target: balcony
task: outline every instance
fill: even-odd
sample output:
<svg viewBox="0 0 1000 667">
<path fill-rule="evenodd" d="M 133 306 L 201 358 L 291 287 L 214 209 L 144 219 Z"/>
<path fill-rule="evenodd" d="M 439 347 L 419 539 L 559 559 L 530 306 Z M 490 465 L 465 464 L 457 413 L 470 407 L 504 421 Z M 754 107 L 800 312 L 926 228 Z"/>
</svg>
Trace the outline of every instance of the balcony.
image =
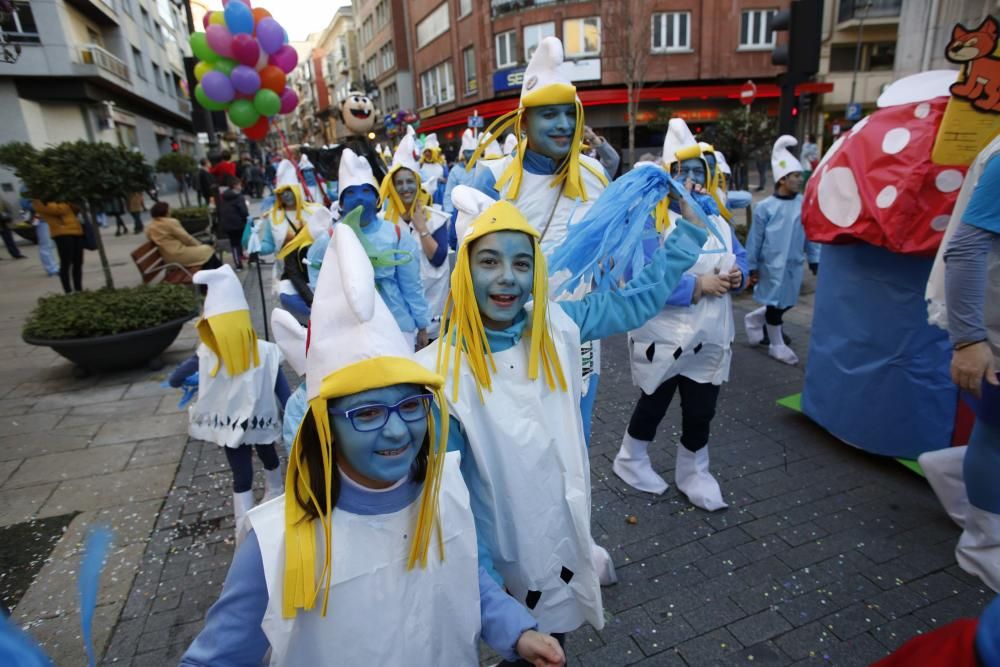
<svg viewBox="0 0 1000 667">
<path fill-rule="evenodd" d="M 88 44 L 80 46 L 80 62 L 86 65 L 92 65 L 126 83 L 130 83 L 129 69 L 128 65 L 120 59 L 96 44 Z"/>
<path fill-rule="evenodd" d="M 117 11 L 112 0 L 67 0 L 67 2 L 75 7 L 87 17 L 101 25 L 110 26 L 115 26 L 119 25 L 119 21 Z"/>
<path fill-rule="evenodd" d="M 178 111 L 182 114 L 186 116 L 190 116 L 191 112 L 191 106 L 190 102 L 184 99 L 178 99 L 177 102 Z"/>
<path fill-rule="evenodd" d="M 887 20 L 898 20 L 901 12 L 902 0 L 839 0 L 837 19 L 838 24 L 861 21 L 887 22 Z"/>
</svg>

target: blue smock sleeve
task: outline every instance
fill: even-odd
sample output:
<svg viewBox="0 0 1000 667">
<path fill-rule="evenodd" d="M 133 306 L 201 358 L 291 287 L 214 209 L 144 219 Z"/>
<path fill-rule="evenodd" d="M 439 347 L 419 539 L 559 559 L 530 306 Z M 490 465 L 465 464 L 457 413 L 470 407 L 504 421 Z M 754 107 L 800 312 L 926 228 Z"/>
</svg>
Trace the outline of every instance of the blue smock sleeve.
<svg viewBox="0 0 1000 667">
<path fill-rule="evenodd" d="M 496 200 L 500 199 L 498 190 L 496 188 L 496 181 L 492 171 L 488 167 L 477 165 L 475 168 L 475 173 L 472 185 L 474 188 Z"/>
<path fill-rule="evenodd" d="M 437 248 L 433 256 L 429 260 L 432 266 L 436 267 L 440 267 L 447 258 L 449 245 L 450 223 L 445 223 L 432 233 L 432 237 L 437 244 Z"/>
<path fill-rule="evenodd" d="M 310 287 L 315 290 L 321 265 L 330 241 L 330 237 L 327 232 L 323 232 L 319 238 L 315 239 L 307 251 L 306 257 L 308 263 L 306 268 Z"/>
<path fill-rule="evenodd" d="M 558 303 L 580 329 L 582 341 L 598 339 L 637 328 L 646 322 L 661 310 L 668 297 L 676 287 L 683 273 L 695 263 L 708 236 L 705 231 L 683 220 L 679 220 L 675 231 L 668 236 L 662 247 L 640 274 L 627 284 L 624 291 L 598 292 L 590 294 L 577 301 L 566 301 Z"/>
<path fill-rule="evenodd" d="M 287 453 L 290 453 L 296 434 L 308 408 L 308 404 L 306 390 L 306 383 L 303 381 L 297 389 L 292 394 L 285 405 L 282 421 L 283 442 Z"/>
<path fill-rule="evenodd" d="M 424 294 L 419 269 L 420 264 L 419 255 L 423 251 L 408 233 L 403 233 L 399 240 L 399 248 L 411 254 L 413 260 L 395 267 L 395 275 L 398 287 L 416 324 L 417 329 L 424 329 L 429 325 L 428 306 Z"/>
<path fill-rule="evenodd" d="M 449 247 L 453 250 L 457 250 L 458 246 L 457 231 L 455 224 L 457 219 L 458 210 L 454 209 L 451 214 L 451 218 L 448 224 L 449 230 Z"/>
<path fill-rule="evenodd" d="M 225 581 L 221 595 L 207 613 L 204 627 L 181 659 L 181 667 L 211 667 L 221 665 L 229 667 L 259 667 L 269 647 L 269 643 L 261 626 L 268 602 L 268 596 L 261 553 L 255 533 L 251 531 L 236 553 Z"/>
<path fill-rule="evenodd" d="M 198 371 L 199 365 L 197 353 L 195 353 L 175 368 L 168 378 L 168 382 L 171 387 L 176 388 L 181 387 L 185 379 L 194 373 Z"/>
<path fill-rule="evenodd" d="M 750 192 L 741 190 L 731 190 L 726 193 L 726 207 L 731 211 L 745 208 L 751 204 L 752 200 L 752 195 Z"/>
<path fill-rule="evenodd" d="M 734 229 L 731 232 L 731 242 L 736 261 L 736 265 L 740 270 L 742 274 L 742 281 L 737 291 L 742 291 L 746 286 L 749 273 L 748 266 L 747 254 L 746 250 L 739 240 Z"/>
<path fill-rule="evenodd" d="M 805 251 L 807 258 L 807 262 L 810 264 L 818 264 L 820 261 L 821 248 L 820 244 L 808 240 L 808 237 L 805 242 Z"/>
<path fill-rule="evenodd" d="M 987 339 L 987 329 L 985 325 L 984 310 L 986 296 L 987 266 L 990 250 L 999 234 L 962 222 L 955 231 L 945 252 L 945 285 L 948 310 L 948 328 L 952 344 L 979 342 Z"/>
<path fill-rule="evenodd" d="M 498 583 L 480 565 L 479 570 L 479 582 L 481 617 L 481 634 L 483 641 L 491 647 L 507 661 L 516 662 L 520 659 L 516 652 L 516 645 L 520 637 L 525 631 L 537 629 L 537 622 L 525 608 L 504 591 Z"/>
<path fill-rule="evenodd" d="M 1000 160 L 994 155 L 987 163 L 962 216 L 962 222 L 968 225 L 1000 234 L 1000 199 L 997 195 L 1000 190 Z"/>
<path fill-rule="evenodd" d="M 460 177 L 459 174 L 460 170 L 464 169 L 464 165 L 460 165 L 450 171 L 448 175 L 445 191 L 442 204 L 444 211 L 451 214 L 455 209 L 451 199 L 452 191 L 457 184 L 458 186 Z"/>
<path fill-rule="evenodd" d="M 691 306 L 696 280 L 694 276 L 684 274 L 673 291 L 666 300 L 665 305 L 682 307 Z M 655 230 L 655 220 L 650 216 L 646 222 L 646 235 L 642 241 L 645 263 L 651 262 L 660 246 L 661 237 Z M 626 270 L 626 280 L 631 280 L 631 270 Z"/>
<path fill-rule="evenodd" d="M 291 391 L 289 385 L 283 371 L 279 368 L 276 376 L 275 387 L 274 389 L 276 397 L 283 411 L 291 394 Z"/>
<path fill-rule="evenodd" d="M 770 220 L 770 212 L 766 206 L 760 205 L 753 212 L 753 221 L 749 230 L 746 244 L 747 264 L 749 271 L 757 271 L 762 251 L 765 235 L 766 227 Z"/>
</svg>

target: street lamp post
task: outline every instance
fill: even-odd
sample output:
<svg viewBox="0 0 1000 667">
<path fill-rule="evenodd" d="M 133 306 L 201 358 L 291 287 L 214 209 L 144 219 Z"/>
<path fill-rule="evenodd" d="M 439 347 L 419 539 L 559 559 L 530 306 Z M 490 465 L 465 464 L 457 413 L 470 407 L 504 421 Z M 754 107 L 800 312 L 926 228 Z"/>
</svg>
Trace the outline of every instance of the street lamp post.
<svg viewBox="0 0 1000 667">
<path fill-rule="evenodd" d="M 863 27 L 864 19 L 870 11 L 872 4 L 872 0 L 865 0 L 864 7 L 864 14 L 858 16 L 858 25 L 854 65 L 851 88 L 850 102 L 849 106 L 854 106 L 856 98 L 856 88 L 861 54 Z M 854 3 L 855 14 L 858 14 L 857 8 L 858 2 L 855 0 Z"/>
</svg>

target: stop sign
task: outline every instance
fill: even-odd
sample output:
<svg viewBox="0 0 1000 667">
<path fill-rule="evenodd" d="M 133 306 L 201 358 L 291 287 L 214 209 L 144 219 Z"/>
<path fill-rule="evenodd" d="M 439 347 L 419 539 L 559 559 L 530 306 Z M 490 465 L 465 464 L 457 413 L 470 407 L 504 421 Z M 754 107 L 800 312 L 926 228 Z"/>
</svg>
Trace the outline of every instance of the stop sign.
<svg viewBox="0 0 1000 667">
<path fill-rule="evenodd" d="M 745 105 L 749 105 L 754 101 L 757 91 L 757 87 L 752 81 L 748 80 L 740 89 L 740 102 Z"/>
</svg>

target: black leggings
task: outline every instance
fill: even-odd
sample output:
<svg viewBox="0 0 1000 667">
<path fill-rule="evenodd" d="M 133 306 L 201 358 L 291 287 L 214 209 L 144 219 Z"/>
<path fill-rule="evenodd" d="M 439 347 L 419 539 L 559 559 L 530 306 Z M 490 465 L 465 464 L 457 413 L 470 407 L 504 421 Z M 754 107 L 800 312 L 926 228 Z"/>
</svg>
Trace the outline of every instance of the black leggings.
<svg viewBox="0 0 1000 667">
<path fill-rule="evenodd" d="M 121 214 L 113 214 L 116 220 L 116 235 L 123 233 L 128 234 L 128 228 L 123 219 Z"/>
<path fill-rule="evenodd" d="M 252 490 L 253 474 L 251 448 L 256 448 L 257 454 L 266 470 L 275 470 L 280 464 L 274 444 L 265 445 L 245 445 L 238 447 L 224 447 L 226 455 L 233 477 L 233 492 L 238 493 Z"/>
<path fill-rule="evenodd" d="M 791 307 L 785 308 L 780 308 L 772 306 L 766 306 L 765 319 L 766 324 L 774 326 L 782 326 L 784 313 L 791 309 Z"/>
<path fill-rule="evenodd" d="M 720 386 L 709 383 L 699 383 L 683 376 L 674 376 L 660 385 L 652 395 L 642 392 L 633 412 L 628 428 L 628 434 L 639 441 L 652 441 L 676 390 L 680 390 L 682 414 L 682 431 L 681 442 L 685 448 L 692 452 L 700 450 L 707 444 L 710 432 L 710 424 L 715 412 Z"/>
<path fill-rule="evenodd" d="M 226 233 L 231 246 L 234 264 L 237 268 L 242 266 L 242 256 L 243 252 L 242 245 L 242 240 L 243 230 L 237 231 L 227 231 Z"/>
<path fill-rule="evenodd" d="M 52 238 L 56 246 L 60 264 L 59 275 L 65 294 L 74 291 L 82 291 L 82 273 L 83 253 L 84 249 L 82 236 L 61 235 Z M 72 274 L 72 288 L 69 280 Z"/>
</svg>

